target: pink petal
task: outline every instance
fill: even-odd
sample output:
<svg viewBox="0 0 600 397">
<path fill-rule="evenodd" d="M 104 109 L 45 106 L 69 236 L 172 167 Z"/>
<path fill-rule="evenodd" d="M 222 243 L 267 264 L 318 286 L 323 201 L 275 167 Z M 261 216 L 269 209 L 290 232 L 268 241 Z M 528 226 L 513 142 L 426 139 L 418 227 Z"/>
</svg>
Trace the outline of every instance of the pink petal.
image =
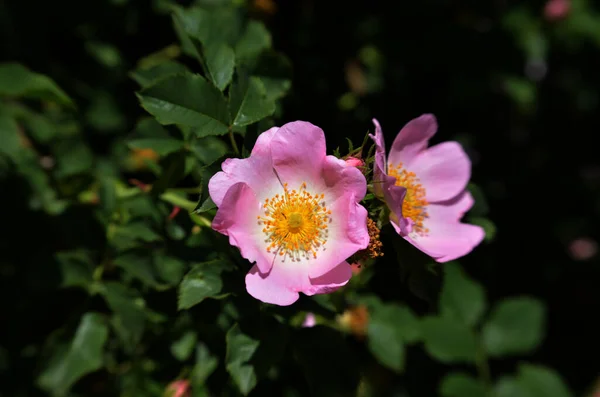
<svg viewBox="0 0 600 397">
<path fill-rule="evenodd" d="M 323 161 L 326 153 L 325 137 L 322 129 L 310 123 L 302 121 L 296 121 L 284 125 L 280 128 L 271 141 L 271 150 L 274 167 L 280 179 L 284 183 L 288 183 L 292 186 L 299 186 L 301 183 L 319 180 Z"/>
<path fill-rule="evenodd" d="M 485 233 L 481 227 L 460 222 L 460 219 L 464 214 L 473 205 L 473 200 L 469 192 L 465 192 L 452 200 L 441 203 L 431 204 L 427 207 L 429 217 L 426 221 L 425 225 L 429 230 L 428 235 L 420 236 L 413 232 L 404 238 L 409 242 L 439 262 L 445 262 L 456 259 L 465 255 L 472 251 L 483 240 Z"/>
<path fill-rule="evenodd" d="M 429 203 L 444 201 L 454 198 L 464 190 L 471 176 L 471 164 L 470 160 L 460 144 L 456 142 L 444 142 L 429 148 L 416 156 L 408 169 L 416 174 L 419 179 L 426 190 L 426 198 Z"/>
<path fill-rule="evenodd" d="M 389 184 L 385 178 L 387 174 L 385 145 L 384 138 L 379 122 L 375 119 L 372 120 L 375 126 L 375 135 L 369 134 L 369 135 L 375 144 L 375 160 L 373 166 L 373 188 L 376 195 L 380 197 L 384 196 L 385 183 Z"/>
<path fill-rule="evenodd" d="M 326 156 L 322 165 L 321 178 L 325 184 L 322 187 L 322 191 L 326 196 L 326 200 L 330 197 L 334 198 L 338 198 L 348 194 L 353 194 L 357 202 L 361 201 L 366 194 L 366 179 L 360 170 L 354 167 L 348 167 L 343 160 L 338 159 L 333 156 Z"/>
<path fill-rule="evenodd" d="M 348 263 L 344 262 L 335 267 L 328 273 L 316 279 L 310 279 L 304 267 L 292 262 L 286 262 L 276 261 L 269 273 L 261 273 L 255 265 L 246 276 L 246 289 L 251 296 L 264 302 L 284 306 L 294 303 L 299 297 L 299 292 L 303 292 L 307 295 L 329 293 L 334 291 L 347 283 L 351 276 L 351 269 Z"/>
<path fill-rule="evenodd" d="M 265 238 L 261 228 L 257 221 L 257 216 L 261 215 L 261 206 L 252 189 L 246 183 L 238 182 L 229 188 L 213 220 L 212 226 L 214 230 L 228 236 L 230 244 L 239 248 L 242 256 L 252 262 L 256 262 L 256 266 L 264 272 L 268 272 L 271 268 L 274 260 L 274 256 L 266 252 Z"/>
<path fill-rule="evenodd" d="M 404 126 L 396 137 L 392 145 L 388 158 L 388 165 L 392 164 L 396 166 L 402 163 L 404 167 L 409 168 L 416 156 L 421 152 L 427 148 L 429 139 L 436 133 L 438 127 L 435 116 L 431 114 L 424 114 L 417 118 L 410 121 Z"/>
<path fill-rule="evenodd" d="M 352 268 L 345 260 L 328 272 L 316 278 L 311 278 L 310 280 L 312 287 L 308 290 L 302 292 L 308 295 L 321 294 L 334 292 L 334 291 L 347 284 L 352 275 Z"/>
<path fill-rule="evenodd" d="M 279 130 L 279 127 L 273 127 L 266 131 L 265 131 L 259 135 L 253 148 L 251 154 L 252 156 L 261 153 L 270 153 L 270 146 L 271 140 L 276 132 Z"/>
<path fill-rule="evenodd" d="M 307 266 L 310 277 L 316 278 L 329 272 L 336 266 L 358 251 L 364 249 L 368 246 L 370 238 L 369 239 L 367 224 L 367 212 L 365 208 L 358 204 L 355 195 L 346 195 L 329 207 L 332 210 L 331 221 L 328 228 L 329 234 L 328 242 L 326 243 L 324 251 L 319 252 L 316 260 L 312 259 L 307 260 Z"/>
<path fill-rule="evenodd" d="M 280 262 L 276 262 L 272 268 L 270 273 L 261 273 L 256 265 L 252 267 L 245 277 L 246 288 L 249 294 L 255 298 L 263 302 L 284 306 L 290 305 L 296 301 L 299 297 L 297 284 L 302 284 L 293 272 L 288 275 L 282 267 Z"/>
<path fill-rule="evenodd" d="M 230 158 L 225 160 L 222 164 L 223 171 L 216 173 L 210 180 L 208 186 L 210 195 L 213 201 L 219 208 L 226 193 L 232 185 L 239 182 L 243 182 L 249 185 L 255 193 L 260 201 L 267 197 L 271 196 L 275 190 L 280 191 L 281 185 L 273 169 L 270 153 L 264 151 L 261 147 L 256 153 L 245 159 Z"/>
</svg>

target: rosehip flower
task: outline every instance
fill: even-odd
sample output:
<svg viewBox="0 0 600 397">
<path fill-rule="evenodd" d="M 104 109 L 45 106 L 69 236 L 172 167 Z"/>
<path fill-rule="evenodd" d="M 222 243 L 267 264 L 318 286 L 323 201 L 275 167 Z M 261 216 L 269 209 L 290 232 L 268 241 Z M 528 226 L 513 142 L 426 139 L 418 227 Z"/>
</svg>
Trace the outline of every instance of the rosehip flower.
<svg viewBox="0 0 600 397">
<path fill-rule="evenodd" d="M 345 160 L 346 165 L 349 166 L 355 167 L 359 167 L 364 165 L 364 161 L 360 159 L 354 157 L 350 157 Z"/>
<path fill-rule="evenodd" d="M 466 188 L 471 172 L 471 162 L 459 143 L 455 142 L 445 142 L 428 148 L 428 141 L 437 132 L 437 123 L 434 115 L 426 114 L 408 122 L 396 136 L 386 162 L 384 137 L 377 119 L 372 119 L 375 126 L 375 136 L 370 135 L 376 145 L 373 187 L 375 194 L 383 198 L 390 209 L 390 222 L 398 233 L 410 243 L 439 262 L 447 262 L 467 254 L 485 238 L 482 227 L 459 222 L 463 215 L 472 207 L 474 200 Z"/>
<path fill-rule="evenodd" d="M 299 298 L 299 292 L 310 295 L 332 292 L 347 283 L 352 274 L 350 266 L 345 260 L 368 245 L 367 212 L 359 203 L 366 194 L 366 180 L 358 168 L 346 166 L 345 161 L 326 155 L 325 137 L 321 129 L 307 122 L 297 121 L 270 129 L 259 136 L 250 156 L 245 159 L 228 159 L 223 162 L 222 170 L 209 180 L 209 194 L 219 209 L 213 221 L 213 229 L 229 237 L 230 244 L 239 248 L 242 256 L 255 264 L 246 277 L 246 288 L 250 295 L 264 302 L 289 306 Z"/>
</svg>

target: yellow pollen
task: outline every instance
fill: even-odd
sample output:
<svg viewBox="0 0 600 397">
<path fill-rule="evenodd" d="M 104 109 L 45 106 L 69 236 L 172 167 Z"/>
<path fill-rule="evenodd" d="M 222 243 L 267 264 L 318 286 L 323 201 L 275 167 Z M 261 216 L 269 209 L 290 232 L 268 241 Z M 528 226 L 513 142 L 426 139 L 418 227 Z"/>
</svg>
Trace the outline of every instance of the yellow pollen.
<svg viewBox="0 0 600 397">
<path fill-rule="evenodd" d="M 276 254 L 285 258 L 290 257 L 292 261 L 298 261 L 302 258 L 308 259 L 317 257 L 317 253 L 327 241 L 329 223 L 331 211 L 327 209 L 324 200 L 324 194 L 312 194 L 306 191 L 306 183 L 302 183 L 299 189 L 288 190 L 288 183 L 284 183 L 284 195 L 277 194 L 270 198 L 265 199 L 263 206 L 264 216 L 258 216 L 258 223 L 263 226 L 262 231 L 266 235 L 267 251 Z"/>
<path fill-rule="evenodd" d="M 395 166 L 391 164 L 388 165 L 388 175 L 395 177 L 396 179 L 395 185 L 405 187 L 407 190 L 402 207 L 402 215 L 406 218 L 410 218 L 414 223 L 411 229 L 419 234 L 427 234 L 430 230 L 424 227 L 424 221 L 428 218 L 427 207 L 428 203 L 426 199 L 426 190 L 421 184 L 419 179 L 415 173 L 402 168 L 402 163 Z"/>
</svg>

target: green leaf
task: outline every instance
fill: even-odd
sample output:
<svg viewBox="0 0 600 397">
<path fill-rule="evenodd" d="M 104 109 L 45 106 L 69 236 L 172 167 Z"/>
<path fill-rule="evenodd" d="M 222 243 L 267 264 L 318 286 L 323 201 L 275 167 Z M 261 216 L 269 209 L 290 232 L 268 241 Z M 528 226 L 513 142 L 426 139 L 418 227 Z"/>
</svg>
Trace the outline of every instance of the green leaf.
<svg viewBox="0 0 600 397">
<path fill-rule="evenodd" d="M 497 382 L 494 388 L 494 397 L 536 397 L 531 395 L 515 377 L 509 376 L 502 376 Z"/>
<path fill-rule="evenodd" d="M 221 139 L 214 137 L 207 137 L 205 138 L 197 139 L 192 145 L 191 149 L 196 156 L 198 160 L 204 164 L 205 166 L 213 164 L 217 160 L 222 157 L 229 152 L 229 147 Z"/>
<path fill-rule="evenodd" d="M 212 374 L 217 367 L 219 362 L 218 358 L 212 355 L 204 343 L 201 342 L 197 344 L 196 351 L 196 361 L 191 374 L 192 387 L 196 387 L 205 384 L 206 379 Z"/>
<path fill-rule="evenodd" d="M 81 287 L 87 289 L 93 280 L 93 274 L 94 268 L 89 254 L 90 253 L 84 250 L 76 250 L 72 251 L 59 252 L 55 255 L 60 267 L 62 275 L 62 287 Z"/>
<path fill-rule="evenodd" d="M 501 302 L 494 308 L 482 331 L 484 347 L 489 355 L 495 357 L 503 357 L 508 355 L 529 353 L 539 345 L 543 337 L 545 322 L 545 308 L 538 300 L 527 297 L 509 298 Z"/>
<path fill-rule="evenodd" d="M 197 214 L 200 214 L 216 208 L 216 205 L 211 198 L 212 197 L 208 197 L 202 202 L 199 201 L 197 206 L 196 207 L 193 212 Z"/>
<path fill-rule="evenodd" d="M 257 77 L 246 78 L 238 76 L 234 81 L 230 89 L 230 108 L 234 127 L 240 127 L 245 126 L 260 121 L 260 120 L 273 114 L 275 110 L 275 103 L 267 97 L 267 92 L 261 80 Z"/>
<path fill-rule="evenodd" d="M 63 178 L 83 173 L 88 171 L 94 166 L 94 157 L 92 152 L 82 139 L 69 139 L 67 140 L 62 140 L 55 144 L 53 154 L 57 161 L 55 171 L 56 177 Z"/>
<path fill-rule="evenodd" d="M 143 88 L 150 86 L 158 80 L 174 74 L 181 74 L 189 71 L 184 65 L 183 65 L 175 61 L 169 60 L 147 68 L 141 68 L 137 69 L 131 73 L 131 77 Z"/>
<path fill-rule="evenodd" d="M 235 64 L 235 55 L 233 49 L 226 44 L 222 43 L 220 44 L 212 45 L 207 47 L 205 52 L 206 64 L 209 78 L 220 91 L 223 91 L 231 81 Z"/>
<path fill-rule="evenodd" d="M 477 347 L 475 336 L 473 331 L 459 321 L 448 317 L 427 317 L 422 320 L 421 325 L 422 336 L 426 350 L 431 356 L 440 361 L 445 363 L 464 362 L 474 362 L 476 357 Z"/>
<path fill-rule="evenodd" d="M 128 146 L 133 149 L 150 149 L 155 151 L 158 155 L 163 156 L 181 150 L 184 146 L 184 142 L 180 140 L 173 138 L 143 138 L 137 139 L 128 142 Z"/>
<path fill-rule="evenodd" d="M 405 351 L 402 337 L 398 333 L 393 323 L 390 319 L 379 318 L 369 321 L 368 328 L 368 345 L 371 352 L 378 360 L 381 364 L 400 373 L 404 369 Z"/>
<path fill-rule="evenodd" d="M 474 378 L 470 375 L 465 373 L 455 372 L 456 373 L 451 373 L 445 376 L 440 385 L 440 395 L 443 397 L 487 397 L 487 391 L 485 385 L 479 380 Z"/>
<path fill-rule="evenodd" d="M 154 266 L 157 272 L 161 279 L 168 283 L 172 285 L 176 285 L 180 283 L 182 278 L 184 274 L 186 265 L 182 260 L 175 257 L 164 255 L 154 255 Z"/>
<path fill-rule="evenodd" d="M 472 326 L 476 325 L 486 309 L 486 302 L 484 290 L 480 285 L 465 275 L 463 271 L 457 263 L 449 263 L 444 266 L 445 272 L 445 278 L 440 297 L 440 309 L 442 316 L 452 316 L 462 321 L 465 325 Z"/>
<path fill-rule="evenodd" d="M 197 304 L 210 297 L 214 298 L 219 296 L 222 288 L 222 283 L 220 275 L 222 271 L 230 269 L 230 263 L 220 259 L 210 261 L 194 265 L 190 271 L 185 275 L 179 287 L 178 310 L 188 309 Z"/>
<path fill-rule="evenodd" d="M 226 333 L 226 368 L 240 391 L 243 395 L 247 395 L 256 386 L 257 380 L 254 368 L 249 362 L 251 360 L 259 345 L 259 341 L 253 339 L 242 333 L 237 323 Z"/>
<path fill-rule="evenodd" d="M 253 74 L 259 77 L 265 86 L 268 98 L 274 101 L 284 96 L 291 87 L 292 67 L 291 62 L 283 55 L 271 50 L 269 51 L 264 51 L 259 58 L 256 68 Z"/>
<path fill-rule="evenodd" d="M 469 183 L 467 188 L 471 194 L 474 200 L 473 208 L 469 209 L 469 214 L 475 216 L 486 216 L 489 211 L 489 206 L 483 192 L 479 186 L 473 183 Z"/>
<path fill-rule="evenodd" d="M 103 367 L 103 350 L 108 337 L 108 328 L 102 316 L 96 313 L 85 313 L 81 320 L 72 342 L 62 358 L 63 359 L 53 361 L 50 366 L 44 370 L 38 379 L 38 383 L 41 388 L 49 392 L 54 396 L 65 396 L 73 384 L 84 375 L 98 370 Z"/>
<path fill-rule="evenodd" d="M 165 288 L 166 287 L 157 281 L 155 273 L 150 258 L 142 256 L 142 253 L 132 252 L 127 253 L 117 257 L 113 262 L 116 266 L 120 267 L 130 276 L 139 280 L 149 286 L 159 289 Z"/>
<path fill-rule="evenodd" d="M 247 25 L 245 30 L 242 36 L 236 45 L 235 52 L 236 57 L 241 60 L 246 60 L 257 57 L 263 50 L 271 47 L 271 35 L 264 25 L 264 24 L 258 21 L 250 21 Z"/>
<path fill-rule="evenodd" d="M 108 305 L 114 313 L 111 319 L 111 323 L 117 334 L 121 340 L 124 348 L 127 352 L 132 353 L 136 348 L 142 337 L 145 327 L 147 315 L 144 309 L 145 304 L 140 295 L 136 292 L 127 288 L 123 285 L 117 282 L 107 282 L 101 285 L 99 290 L 101 294 L 105 299 Z"/>
<path fill-rule="evenodd" d="M 532 397 L 569 397 L 574 396 L 558 374 L 553 370 L 543 366 L 523 363 L 519 365 L 518 381 L 526 391 L 527 390 Z"/>
<path fill-rule="evenodd" d="M 144 89 L 137 94 L 142 106 L 163 125 L 178 124 L 197 128 L 203 136 L 225 134 L 228 130 L 229 118 L 225 99 L 219 90 L 209 83 L 200 75 L 186 73 L 167 77 Z"/>
<path fill-rule="evenodd" d="M 112 234 L 110 240 L 115 247 L 121 251 L 140 246 L 142 241 L 144 243 L 149 243 L 162 240 L 161 236 L 154 232 L 149 225 L 143 222 L 136 221 L 126 225 L 117 226 L 112 229 Z"/>
<path fill-rule="evenodd" d="M 33 98 L 54 101 L 63 105 L 74 107 L 74 103 L 66 93 L 56 85 L 56 83 L 46 76 L 36 73 L 17 63 L 2 63 L 0 66 L 0 96 L 18 97 Z"/>
<path fill-rule="evenodd" d="M 197 337 L 196 333 L 192 331 L 188 331 L 178 340 L 174 342 L 171 346 L 171 352 L 176 359 L 180 361 L 184 361 L 188 359 L 191 355 L 196 345 Z"/>
<path fill-rule="evenodd" d="M 25 148 L 20 140 L 19 131 L 19 126 L 16 121 L 12 118 L 2 114 L 0 114 L 0 153 L 5 155 L 15 163 L 19 163 L 24 156 Z"/>
</svg>

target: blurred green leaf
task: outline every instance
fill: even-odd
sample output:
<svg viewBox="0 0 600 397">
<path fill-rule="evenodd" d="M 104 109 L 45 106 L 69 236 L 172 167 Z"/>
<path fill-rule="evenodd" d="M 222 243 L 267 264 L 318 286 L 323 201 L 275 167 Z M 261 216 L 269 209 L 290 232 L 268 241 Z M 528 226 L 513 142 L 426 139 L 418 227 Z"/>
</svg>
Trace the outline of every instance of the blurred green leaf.
<svg viewBox="0 0 600 397">
<path fill-rule="evenodd" d="M 454 372 L 456 373 L 451 373 L 445 376 L 440 385 L 440 395 L 443 397 L 486 397 L 488 394 L 485 385 L 479 380 L 466 373 Z"/>
<path fill-rule="evenodd" d="M 262 51 L 271 47 L 271 35 L 262 22 L 256 21 L 249 21 L 243 34 L 239 41 L 237 43 L 235 49 L 235 56 L 242 61 L 257 57 Z"/>
<path fill-rule="evenodd" d="M 150 86 L 160 79 L 177 74 L 184 74 L 189 72 L 186 66 L 178 62 L 171 60 L 167 60 L 160 63 L 144 68 L 139 68 L 130 73 L 131 77 L 143 88 Z"/>
<path fill-rule="evenodd" d="M 573 397 L 572 393 L 557 373 L 553 370 L 543 366 L 523 363 L 519 365 L 517 376 L 504 376 L 499 379 L 494 388 L 495 393 L 495 397 Z"/>
<path fill-rule="evenodd" d="M 184 146 L 184 142 L 180 140 L 173 138 L 140 138 L 128 142 L 128 146 L 133 149 L 150 149 L 155 151 L 158 155 L 162 156 L 181 150 Z"/>
<path fill-rule="evenodd" d="M 113 262 L 113 263 L 123 269 L 130 276 L 139 280 L 146 285 L 159 289 L 163 289 L 165 286 L 159 283 L 158 281 L 150 258 L 146 257 L 140 252 L 128 252 L 117 257 Z"/>
<path fill-rule="evenodd" d="M 55 173 L 58 178 L 63 178 L 83 173 L 90 170 L 94 164 L 94 157 L 92 152 L 85 142 L 79 139 L 69 139 L 57 142 L 54 147 L 53 153 L 56 160 L 56 164 Z"/>
<path fill-rule="evenodd" d="M 263 83 L 258 77 L 250 77 L 247 79 L 242 76 L 237 76 L 234 80 L 230 89 L 230 109 L 234 126 L 240 127 L 254 123 L 273 114 L 275 110 L 275 103 L 267 97 L 267 93 Z"/>
<path fill-rule="evenodd" d="M 524 363 L 519 365 L 518 381 L 529 393 L 532 397 L 570 397 L 574 395 L 572 393 L 558 374 L 553 370 L 543 366 Z"/>
<path fill-rule="evenodd" d="M 216 87 L 221 91 L 223 91 L 231 81 L 233 74 L 235 63 L 235 55 L 233 49 L 226 44 L 222 43 L 220 44 L 212 45 L 207 47 L 205 52 L 206 64 L 209 78 Z"/>
<path fill-rule="evenodd" d="M 427 351 L 431 356 L 440 361 L 445 363 L 464 362 L 474 362 L 476 357 L 477 347 L 475 336 L 472 330 L 456 319 L 447 317 L 425 317 L 421 322 L 421 330 L 424 344 Z"/>
<path fill-rule="evenodd" d="M 182 335 L 180 339 L 172 343 L 171 348 L 171 352 L 176 359 L 180 361 L 185 361 L 190 357 L 193 352 L 196 345 L 197 337 L 196 333 L 192 331 L 188 331 Z"/>
<path fill-rule="evenodd" d="M 74 107 L 75 105 L 71 98 L 61 89 L 57 86 L 55 82 L 46 76 L 36 73 L 17 63 L 0 63 L 0 96 L 19 97 L 33 98 L 54 101 L 63 105 Z"/>
<path fill-rule="evenodd" d="M 444 265 L 445 277 L 440 297 L 440 309 L 442 316 L 452 316 L 463 322 L 465 325 L 472 326 L 476 325 L 486 309 L 486 303 L 485 294 L 482 286 L 466 276 L 464 272 L 457 263 L 448 263 Z"/>
<path fill-rule="evenodd" d="M 186 268 L 185 262 L 178 258 L 173 256 L 168 256 L 163 254 L 159 254 L 154 256 L 154 265 L 157 272 L 161 279 L 168 283 L 172 285 L 176 285 L 180 283 L 183 277 Z"/>
<path fill-rule="evenodd" d="M 102 316 L 96 313 L 86 313 L 82 317 L 72 342 L 67 350 L 61 358 L 53 361 L 50 366 L 44 370 L 38 379 L 38 383 L 41 388 L 55 396 L 66 396 L 69 390 L 74 383 L 83 376 L 87 374 L 98 370 L 104 365 L 103 354 L 104 346 L 108 337 L 108 328 Z"/>
<path fill-rule="evenodd" d="M 249 363 L 257 349 L 259 345 L 259 341 L 255 340 L 244 334 L 236 323 L 227 333 L 226 338 L 226 368 L 240 391 L 244 395 L 248 395 L 251 390 L 256 386 L 257 380 L 254 367 Z"/>
<path fill-rule="evenodd" d="M 199 75 L 186 73 L 167 77 L 144 89 L 137 94 L 142 106 L 162 124 L 179 124 L 197 128 L 198 136 L 219 135 L 227 133 L 229 121 L 226 102 L 220 91 Z"/>
<path fill-rule="evenodd" d="M 370 319 L 368 326 L 368 345 L 371 352 L 378 360 L 382 364 L 395 371 L 400 372 L 404 369 L 405 352 L 403 339 L 396 327 L 396 322 L 394 317 L 381 315 Z"/>
<path fill-rule="evenodd" d="M 222 288 L 221 273 L 226 270 L 230 270 L 231 264 L 224 260 L 218 259 L 194 265 L 190 271 L 185 275 L 179 287 L 178 310 L 188 309 L 197 304 L 210 297 L 218 297 Z"/>
<path fill-rule="evenodd" d="M 111 281 L 103 283 L 99 291 L 105 299 L 108 305 L 114 313 L 111 319 L 111 323 L 117 334 L 121 340 L 124 348 L 127 352 L 132 353 L 136 348 L 142 337 L 145 327 L 147 315 L 144 310 L 144 305 L 143 300 L 139 294 L 133 290 L 129 289 L 120 283 Z"/>
<path fill-rule="evenodd" d="M 62 275 L 62 287 L 81 287 L 86 290 L 93 280 L 93 275 L 94 267 L 89 252 L 81 249 L 77 250 L 60 252 L 55 255 L 60 267 Z"/>
<path fill-rule="evenodd" d="M 192 387 L 197 387 L 200 385 L 204 385 L 206 380 L 214 371 L 217 367 L 219 362 L 218 358 L 211 354 L 204 343 L 201 342 L 197 344 L 196 351 L 195 364 L 192 370 L 191 379 L 192 383 Z"/>
<path fill-rule="evenodd" d="M 497 304 L 492 311 L 482 330 L 484 347 L 490 356 L 497 357 L 502 357 L 510 355 L 528 353 L 536 348 L 541 342 L 544 334 L 545 320 L 545 310 L 543 304 L 535 299 L 527 297 L 516 297 L 507 299 Z"/>
</svg>

